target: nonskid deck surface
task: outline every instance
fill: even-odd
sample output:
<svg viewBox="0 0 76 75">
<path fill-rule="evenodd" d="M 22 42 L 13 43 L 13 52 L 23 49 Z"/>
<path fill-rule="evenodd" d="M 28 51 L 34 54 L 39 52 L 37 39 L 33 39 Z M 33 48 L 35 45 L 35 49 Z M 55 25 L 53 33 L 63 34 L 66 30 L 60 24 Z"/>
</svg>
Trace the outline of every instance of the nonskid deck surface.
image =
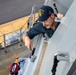
<svg viewBox="0 0 76 75">
<path fill-rule="evenodd" d="M 27 57 L 29 54 L 29 50 L 28 50 L 24 47 L 22 48 L 18 48 L 20 49 L 10 51 L 4 54 L 0 55 L 0 75 L 8 75 L 9 73 L 9 66 L 15 61 L 16 57 Z"/>
</svg>

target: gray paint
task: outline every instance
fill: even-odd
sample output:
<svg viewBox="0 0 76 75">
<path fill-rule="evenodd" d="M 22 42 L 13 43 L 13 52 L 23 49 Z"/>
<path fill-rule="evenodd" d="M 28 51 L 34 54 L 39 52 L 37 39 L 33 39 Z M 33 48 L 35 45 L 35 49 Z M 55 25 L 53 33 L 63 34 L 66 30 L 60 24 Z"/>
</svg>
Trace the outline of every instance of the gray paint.
<svg viewBox="0 0 76 75">
<path fill-rule="evenodd" d="M 74 0 L 68 0 L 70 1 L 66 0 L 53 0 L 56 4 L 57 8 L 59 12 L 65 15 L 71 5 Z M 52 3 L 52 0 L 45 0 L 45 5 L 47 5 L 51 6 L 54 10 L 55 14 L 56 12 Z"/>
</svg>

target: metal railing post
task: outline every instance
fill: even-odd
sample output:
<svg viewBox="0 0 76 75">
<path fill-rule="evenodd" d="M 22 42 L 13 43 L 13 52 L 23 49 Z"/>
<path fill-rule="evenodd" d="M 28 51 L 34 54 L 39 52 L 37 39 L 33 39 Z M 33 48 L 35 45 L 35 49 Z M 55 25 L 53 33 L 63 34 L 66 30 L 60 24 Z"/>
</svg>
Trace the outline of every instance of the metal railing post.
<svg viewBox="0 0 76 75">
<path fill-rule="evenodd" d="M 21 34 L 22 28 L 20 28 L 20 37 L 19 35 L 20 39 L 20 46 L 22 46 L 21 38 Z"/>
<path fill-rule="evenodd" d="M 5 54 L 7 52 L 6 49 L 6 44 L 5 40 L 6 42 L 5 38 L 5 34 L 3 34 L 4 42 L 4 46 Z"/>
<path fill-rule="evenodd" d="M 36 5 L 34 5 L 33 8 L 34 20 L 35 23 L 35 11 Z"/>
</svg>

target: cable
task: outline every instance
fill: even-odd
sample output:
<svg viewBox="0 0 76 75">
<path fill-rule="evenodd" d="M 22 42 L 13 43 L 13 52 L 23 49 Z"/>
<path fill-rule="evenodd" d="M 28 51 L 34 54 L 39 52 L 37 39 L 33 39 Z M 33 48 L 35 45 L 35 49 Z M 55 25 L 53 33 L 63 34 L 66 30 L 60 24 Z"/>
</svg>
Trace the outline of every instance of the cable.
<svg viewBox="0 0 76 75">
<path fill-rule="evenodd" d="M 56 11 L 58 14 L 58 10 L 56 4 L 53 0 L 51 0 Z"/>
<path fill-rule="evenodd" d="M 59 59 L 58 61 L 57 56 L 58 55 L 54 56 L 53 66 L 51 71 L 52 73 L 52 75 L 55 75 L 56 73 L 56 69 L 58 65 Z"/>
</svg>

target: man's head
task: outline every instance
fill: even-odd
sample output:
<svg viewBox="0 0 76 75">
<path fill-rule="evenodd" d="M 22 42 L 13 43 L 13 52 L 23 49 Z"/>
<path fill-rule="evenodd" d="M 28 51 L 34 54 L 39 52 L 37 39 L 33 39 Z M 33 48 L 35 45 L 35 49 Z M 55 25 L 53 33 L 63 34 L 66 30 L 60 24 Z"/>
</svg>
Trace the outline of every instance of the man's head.
<svg viewBox="0 0 76 75">
<path fill-rule="evenodd" d="M 38 20 L 44 23 L 44 25 L 49 26 L 46 28 L 51 28 L 49 27 L 53 24 L 55 17 L 54 10 L 49 6 L 42 6 L 39 11 L 39 16 Z M 46 23 L 46 24 L 45 25 L 45 23 Z"/>
<path fill-rule="evenodd" d="M 45 21 L 49 18 L 51 14 L 55 14 L 54 13 L 53 9 L 49 6 L 42 6 L 39 11 L 39 16 L 38 20 L 41 21 Z"/>
</svg>

